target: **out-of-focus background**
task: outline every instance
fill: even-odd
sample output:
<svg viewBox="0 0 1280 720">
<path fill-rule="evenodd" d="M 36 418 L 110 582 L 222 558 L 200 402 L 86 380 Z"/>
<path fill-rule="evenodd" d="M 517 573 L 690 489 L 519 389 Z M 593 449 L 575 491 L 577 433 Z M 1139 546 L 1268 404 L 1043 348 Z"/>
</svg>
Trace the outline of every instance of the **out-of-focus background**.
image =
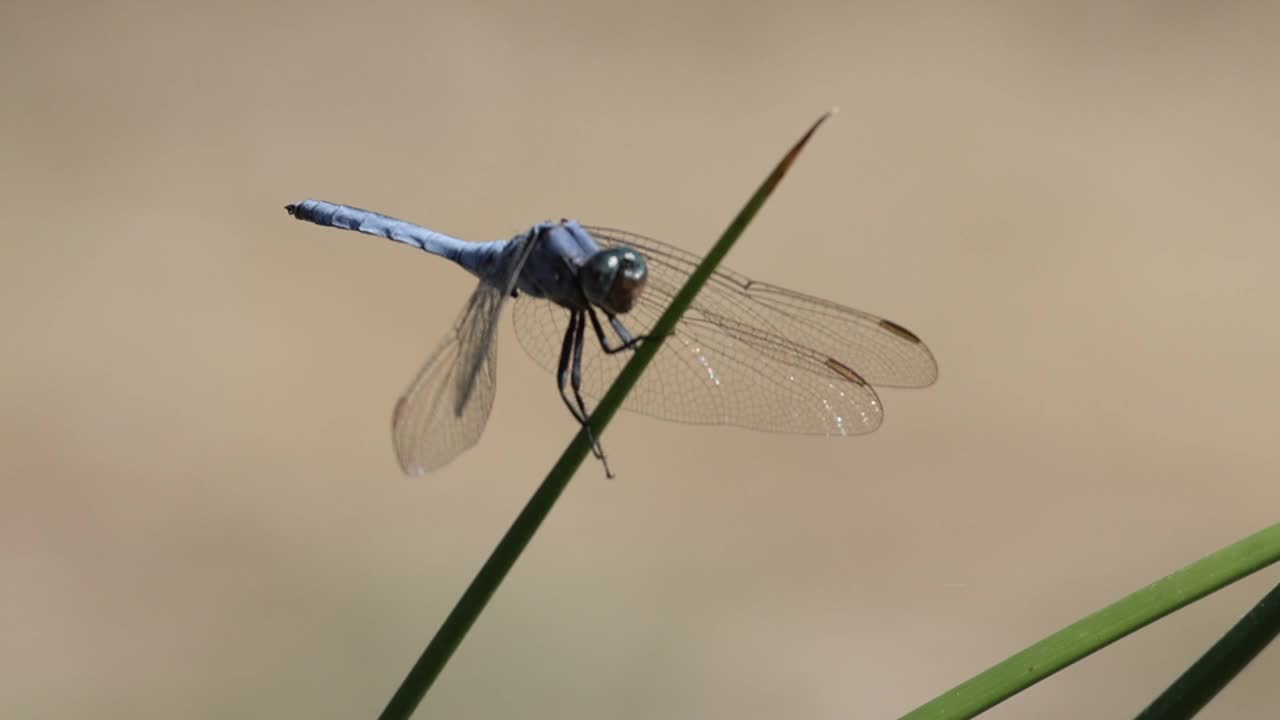
<svg viewBox="0 0 1280 720">
<path fill-rule="evenodd" d="M 0 363 L 0 604 L 0 714 L 8 718 L 372 717 L 385 701 L 575 428 L 545 374 L 502 327 L 499 398 L 482 443 L 434 477 L 401 477 L 389 446 L 390 407 L 472 289 L 463 271 L 399 245 L 291 221 L 281 206 L 311 196 L 378 209 L 469 239 L 505 238 L 539 220 L 570 215 L 705 250 L 787 146 L 823 109 L 840 105 L 729 260 L 735 270 L 893 318 L 921 334 L 940 360 L 941 382 L 926 391 L 883 391 L 888 419 L 877 434 L 843 442 L 689 426 L 624 413 L 604 437 L 619 480 L 587 464 L 424 704 L 423 717 L 887 717 L 905 711 L 1072 620 L 1277 518 L 1277 417 L 1280 109 L 1274 6 L 1258 3 L 904 5 L 888 3 L 328 3 L 6 3 L 0 13 L 0 317 L 5 331 Z M 1154 625 L 992 711 L 994 718 L 1126 716 L 1146 703 L 1277 580 L 1266 572 Z M 1206 717 L 1274 718 L 1280 655 L 1272 648 L 1214 703 Z"/>
</svg>

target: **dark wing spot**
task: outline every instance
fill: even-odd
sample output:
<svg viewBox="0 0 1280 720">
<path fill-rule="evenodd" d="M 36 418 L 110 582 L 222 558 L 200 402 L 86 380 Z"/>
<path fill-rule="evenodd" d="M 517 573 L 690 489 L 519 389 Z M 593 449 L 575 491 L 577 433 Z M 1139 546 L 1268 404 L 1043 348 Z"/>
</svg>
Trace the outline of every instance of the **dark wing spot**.
<svg viewBox="0 0 1280 720">
<path fill-rule="evenodd" d="M 868 386 L 868 383 L 852 369 L 840 362 L 832 358 L 829 358 L 823 363 L 828 367 L 845 379 L 861 386 Z"/>
<path fill-rule="evenodd" d="M 878 322 L 882 327 L 896 335 L 910 342 L 919 344 L 921 342 L 920 338 L 905 328 L 889 320 L 882 319 Z"/>
</svg>

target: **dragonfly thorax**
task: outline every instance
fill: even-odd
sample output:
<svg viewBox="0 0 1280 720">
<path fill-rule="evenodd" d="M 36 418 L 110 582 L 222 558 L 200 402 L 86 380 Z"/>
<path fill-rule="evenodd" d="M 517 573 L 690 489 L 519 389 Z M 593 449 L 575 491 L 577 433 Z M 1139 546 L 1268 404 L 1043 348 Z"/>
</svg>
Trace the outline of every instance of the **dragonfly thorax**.
<svg viewBox="0 0 1280 720">
<path fill-rule="evenodd" d="M 627 313 L 639 299 L 647 280 L 647 265 L 643 256 L 635 250 L 625 247 L 616 247 L 597 252 L 590 256 L 579 270 L 579 282 L 583 293 L 589 302 L 614 315 Z"/>
</svg>

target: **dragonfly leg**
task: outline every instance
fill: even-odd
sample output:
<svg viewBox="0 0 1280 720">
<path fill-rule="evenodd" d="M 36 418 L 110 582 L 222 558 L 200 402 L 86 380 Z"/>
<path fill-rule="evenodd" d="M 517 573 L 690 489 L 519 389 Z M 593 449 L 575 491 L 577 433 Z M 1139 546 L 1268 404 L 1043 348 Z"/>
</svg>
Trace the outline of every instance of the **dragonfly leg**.
<svg viewBox="0 0 1280 720">
<path fill-rule="evenodd" d="M 624 344 L 618 350 L 632 349 L 648 339 L 649 335 L 643 335 L 636 337 L 632 337 L 628 330 L 619 318 L 615 315 L 608 315 L 609 322 Z"/>
<path fill-rule="evenodd" d="M 588 306 L 587 310 L 589 314 L 595 333 L 603 351 L 607 354 L 613 354 L 634 348 L 645 340 L 646 336 L 633 337 L 616 315 L 608 314 L 610 323 L 618 337 L 622 340 L 622 344 L 616 347 L 611 347 L 604 329 L 597 315 L 594 307 Z"/>
<path fill-rule="evenodd" d="M 566 406 L 577 421 L 586 428 L 591 445 L 593 455 L 604 462 L 607 476 L 613 477 L 605 460 L 602 448 L 592 433 L 588 423 L 589 415 L 586 410 L 585 403 L 580 394 L 581 378 L 581 359 L 585 321 L 580 312 L 571 312 L 569 324 L 565 333 L 558 365 L 557 379 L 560 395 Z M 570 377 L 577 405 L 569 399 L 565 389 L 570 385 Z M 569 365 L 573 360 L 572 371 Z"/>
<path fill-rule="evenodd" d="M 574 341 L 580 321 L 577 313 L 571 312 L 569 324 L 566 330 L 562 345 L 558 366 L 557 376 L 558 388 L 563 401 L 576 420 L 580 423 L 585 423 L 587 419 L 585 413 L 580 413 L 580 409 L 574 405 L 566 393 L 566 389 L 569 385 L 570 373 L 570 364 L 574 348 Z"/>
<path fill-rule="evenodd" d="M 586 319 L 583 312 L 577 312 L 578 320 L 575 330 L 573 341 L 573 357 L 571 371 L 571 386 L 579 409 L 583 418 L 582 423 L 592 444 L 594 454 L 601 462 L 609 479 L 614 477 L 608 464 L 602 445 L 594 436 L 593 432 L 588 422 L 589 415 L 586 408 L 586 404 L 581 394 L 582 378 L 582 357 L 585 345 L 585 331 Z"/>
</svg>

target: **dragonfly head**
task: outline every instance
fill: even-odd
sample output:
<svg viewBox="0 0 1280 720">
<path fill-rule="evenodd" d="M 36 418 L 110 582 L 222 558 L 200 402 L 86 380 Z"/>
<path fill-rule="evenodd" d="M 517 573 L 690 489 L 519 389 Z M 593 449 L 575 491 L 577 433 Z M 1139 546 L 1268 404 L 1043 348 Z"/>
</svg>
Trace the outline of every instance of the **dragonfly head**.
<svg viewBox="0 0 1280 720">
<path fill-rule="evenodd" d="M 633 249 L 625 247 L 617 247 L 599 251 L 588 258 L 579 272 L 579 280 L 582 290 L 588 301 L 612 314 L 624 314 L 632 308 L 641 295 L 647 280 L 647 265 L 642 255 Z"/>
</svg>

